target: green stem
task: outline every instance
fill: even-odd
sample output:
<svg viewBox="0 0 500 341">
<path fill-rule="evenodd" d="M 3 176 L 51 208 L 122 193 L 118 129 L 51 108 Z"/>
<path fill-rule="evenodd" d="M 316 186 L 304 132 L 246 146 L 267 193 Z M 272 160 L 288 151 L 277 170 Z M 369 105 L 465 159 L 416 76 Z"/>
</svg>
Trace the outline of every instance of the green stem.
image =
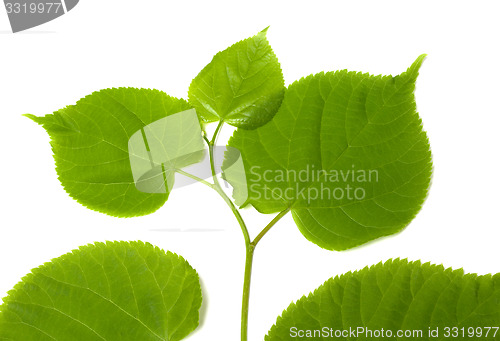
<svg viewBox="0 0 500 341">
<path fill-rule="evenodd" d="M 251 276 L 252 275 L 253 259 L 255 249 L 257 244 L 276 223 L 291 210 L 288 207 L 287 209 L 279 213 L 259 234 L 249 245 L 246 250 L 246 256 L 245 269 L 243 291 L 242 311 L 241 322 L 241 341 L 247 341 L 248 331 L 249 304 L 250 300 Z"/>
<path fill-rule="evenodd" d="M 176 169 L 175 172 L 176 172 L 190 178 L 210 187 L 210 188 L 214 188 L 214 184 L 208 182 L 196 176 L 184 171 L 181 169 Z"/>
<path fill-rule="evenodd" d="M 219 133 L 223 125 L 223 121 L 221 120 L 218 125 L 211 141 L 209 141 L 209 153 L 212 175 L 214 183 L 214 188 L 224 200 L 230 208 L 235 216 L 241 228 L 245 241 L 245 243 L 247 250 L 250 246 L 250 237 L 245 223 L 241 215 L 230 198 L 227 195 L 222 188 L 216 174 L 215 166 L 214 151 L 215 144 Z"/>
<path fill-rule="evenodd" d="M 245 268 L 244 279 L 242 300 L 241 321 L 241 341 L 247 341 L 248 333 L 248 327 L 249 309 L 250 297 L 251 279 L 253 263 L 253 257 L 255 248 L 253 245 L 249 245 L 246 250 L 246 255 Z"/>
<path fill-rule="evenodd" d="M 223 190 L 216 175 L 214 153 L 214 147 L 223 124 L 223 120 L 221 120 L 218 125 L 211 140 L 210 141 L 204 136 L 209 148 L 209 152 L 212 175 L 214 184 L 208 184 L 217 191 L 231 209 L 241 228 L 245 243 L 246 255 L 242 301 L 241 320 L 241 341 L 247 341 L 248 337 L 248 324 L 251 280 L 254 251 L 257 244 L 280 219 L 290 211 L 289 208 L 279 213 L 258 235 L 253 242 L 251 241 L 247 227 L 240 213 L 232 201 Z"/>
<path fill-rule="evenodd" d="M 290 208 L 287 208 L 281 212 L 266 226 L 252 242 L 251 245 L 255 248 L 259 242 L 280 219 L 287 214 L 290 210 Z"/>
<path fill-rule="evenodd" d="M 221 129 L 224 123 L 223 120 L 220 120 L 212 138 L 212 140 L 208 143 L 211 144 L 213 146 L 216 142 Z"/>
<path fill-rule="evenodd" d="M 218 125 L 211 140 L 206 139 L 209 149 L 209 153 L 212 175 L 214 183 L 214 188 L 229 206 L 237 220 L 241 228 L 244 239 L 246 251 L 246 258 L 244 282 L 242 304 L 241 327 L 241 341 L 247 341 L 248 321 L 250 286 L 251 273 L 253 260 L 253 246 L 252 246 L 248 230 L 244 221 L 241 215 L 230 198 L 227 195 L 222 188 L 216 174 L 214 154 L 214 147 L 223 124 L 223 120 L 221 120 Z"/>
</svg>

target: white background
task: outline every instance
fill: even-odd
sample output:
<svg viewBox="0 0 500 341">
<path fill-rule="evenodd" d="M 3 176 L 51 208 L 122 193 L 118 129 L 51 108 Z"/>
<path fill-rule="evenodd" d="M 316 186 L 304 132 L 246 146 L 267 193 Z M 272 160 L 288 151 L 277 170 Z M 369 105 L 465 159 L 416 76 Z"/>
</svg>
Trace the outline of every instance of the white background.
<svg viewBox="0 0 500 341">
<path fill-rule="evenodd" d="M 183 255 L 200 274 L 204 288 L 203 325 L 188 340 L 238 340 L 240 303 L 244 258 L 243 240 L 236 221 L 220 198 L 203 185 L 195 185 L 175 191 L 165 206 L 150 216 L 131 219 L 114 218 L 85 209 L 66 194 L 57 180 L 48 137 L 42 128 L 21 115 L 25 113 L 44 115 L 75 102 L 81 97 L 103 88 L 125 86 L 158 88 L 174 96 L 186 98 L 189 83 L 216 52 L 271 25 L 267 35 L 281 63 L 286 84 L 312 73 L 341 69 L 396 75 L 402 72 L 422 53 L 429 54 L 421 69 L 416 92 L 417 105 L 430 139 L 435 168 L 431 192 L 420 214 L 402 233 L 347 252 L 330 252 L 319 248 L 302 237 L 290 216 L 284 217 L 260 244 L 256 252 L 250 318 L 250 341 L 261 340 L 278 316 L 292 301 L 311 291 L 332 276 L 396 257 L 427 261 L 482 274 L 500 272 L 499 251 L 499 221 L 500 71 L 498 1 L 309 1 L 297 2 L 175 1 L 81 0 L 79 5 L 62 18 L 23 33 L 11 34 L 5 10 L 0 6 L 0 112 L 1 117 L 0 296 L 4 296 L 30 269 L 86 243 L 109 240 L 143 240 Z M 271 218 L 246 209 L 244 213 L 253 237 Z M 226 127 L 221 142 L 232 133 Z"/>
</svg>

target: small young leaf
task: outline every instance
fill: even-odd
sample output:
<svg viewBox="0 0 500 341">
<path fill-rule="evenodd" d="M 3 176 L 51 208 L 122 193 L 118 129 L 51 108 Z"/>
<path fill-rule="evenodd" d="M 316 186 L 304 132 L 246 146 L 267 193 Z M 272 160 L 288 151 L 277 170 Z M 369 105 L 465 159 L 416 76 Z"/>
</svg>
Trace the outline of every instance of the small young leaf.
<svg viewBox="0 0 500 341">
<path fill-rule="evenodd" d="M 228 145 L 240 150 L 245 167 L 246 181 L 226 175 L 228 180 L 239 194 L 244 192 L 241 186 L 248 187 L 248 196 L 242 205 L 251 204 L 261 213 L 280 212 L 290 207 L 297 225 L 306 238 L 324 248 L 342 250 L 354 247 L 376 238 L 398 232 L 410 222 L 419 210 L 426 196 L 432 171 L 430 147 L 417 112 L 413 93 L 418 71 L 425 56 L 420 56 L 408 70 L 399 76 L 379 76 L 343 71 L 322 73 L 302 79 L 289 86 L 282 105 L 272 121 L 255 130 L 237 130 Z"/>
<path fill-rule="evenodd" d="M 147 193 L 136 188 L 129 157 L 129 139 L 150 124 L 171 115 L 190 109 L 190 105 L 186 101 L 171 97 L 158 90 L 127 88 L 117 88 L 98 91 L 80 100 L 75 104 L 43 117 L 27 116 L 43 126 L 50 135 L 57 173 L 62 184 L 69 195 L 88 208 L 114 216 L 127 217 L 149 214 L 161 207 L 168 198 L 168 190 L 157 193 Z M 196 132 L 193 127 L 180 125 L 174 129 L 181 135 L 187 128 L 189 137 Z M 201 130 L 198 126 L 198 140 L 202 143 Z"/>
<path fill-rule="evenodd" d="M 182 257 L 141 242 L 109 242 L 84 246 L 39 267 L 23 278 L 8 295 L 0 307 L 0 340 L 46 341 L 44 340 L 75 340 L 79 341 L 104 340 L 153 340 L 177 341 L 184 338 L 198 326 L 201 301 L 201 289 L 197 273 Z"/>
<path fill-rule="evenodd" d="M 448 340 L 445 336 L 446 329 L 456 327 L 462 337 L 455 338 L 462 340 L 470 336 L 470 332 L 479 339 L 479 331 L 484 339 L 500 340 L 500 332 L 494 333 L 500 320 L 500 274 L 481 276 L 473 274 L 464 274 L 462 270 L 453 271 L 444 267 L 397 259 L 330 279 L 308 296 L 302 298 L 289 306 L 271 329 L 265 339 L 266 341 L 309 340 L 331 339 L 346 340 L 404 339 L 413 340 Z M 406 338 L 397 338 L 397 331 L 422 332 Z M 322 331 L 334 336 L 336 332 L 348 331 L 343 337 L 317 335 Z M 385 337 L 375 337 L 367 333 L 381 330 L 385 330 Z M 439 330 L 439 337 L 429 337 L 429 331 Z M 298 336 L 309 331 L 315 337 Z M 360 334 L 350 334 L 350 330 L 357 331 L 364 328 Z M 489 327 L 489 337 L 485 336 Z M 465 335 L 461 334 L 463 327 Z"/>
<path fill-rule="evenodd" d="M 189 101 L 195 108 L 203 122 L 212 122 L 222 120 L 231 125 L 247 129 L 253 129 L 266 123 L 275 115 L 283 99 L 284 89 L 284 82 L 282 72 L 279 63 L 266 38 L 267 28 L 255 36 L 239 42 L 214 56 L 213 60 L 200 72 L 192 82 L 189 89 Z"/>
</svg>

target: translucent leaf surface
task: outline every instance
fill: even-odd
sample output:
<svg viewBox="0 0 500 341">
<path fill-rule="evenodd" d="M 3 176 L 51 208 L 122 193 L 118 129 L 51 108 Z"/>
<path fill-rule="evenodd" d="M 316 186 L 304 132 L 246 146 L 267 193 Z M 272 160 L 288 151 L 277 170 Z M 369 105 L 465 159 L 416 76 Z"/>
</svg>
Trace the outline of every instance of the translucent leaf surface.
<svg viewBox="0 0 500 341">
<path fill-rule="evenodd" d="M 197 273 L 183 258 L 141 242 L 110 242 L 85 246 L 51 261 L 36 269 L 22 279 L 8 295 L 0 309 L 0 340 L 32 341 L 75 340 L 81 341 L 102 340 L 112 341 L 119 340 L 157 340 L 174 341 L 183 339 L 198 326 L 201 301 L 201 290 Z"/>
<path fill-rule="evenodd" d="M 284 91 L 284 82 L 282 72 L 279 63 L 266 38 L 267 28 L 255 36 L 236 43 L 227 49 L 215 55 L 213 59 L 197 76 L 192 82 L 189 89 L 189 101 L 195 108 L 201 119 L 205 122 L 212 122 L 222 120 L 231 125 L 248 129 L 253 129 L 266 123 L 273 117 L 282 102 Z"/>
<path fill-rule="evenodd" d="M 123 217 L 137 216 L 152 213 L 164 204 L 169 195 L 169 191 L 142 191 L 137 188 L 132 171 L 129 155 L 129 141 L 131 137 L 143 133 L 144 139 L 149 138 L 152 145 L 154 141 L 164 142 L 164 136 L 152 136 L 160 130 L 146 126 L 158 121 L 162 132 L 175 131 L 175 136 L 169 138 L 176 143 L 189 141 L 196 145 L 202 144 L 201 130 L 199 126 L 177 124 L 179 120 L 173 120 L 176 126 L 172 128 L 168 126 L 173 121 L 165 122 L 166 117 L 182 112 L 188 116 L 190 107 L 186 101 L 171 97 L 158 90 L 127 88 L 117 88 L 98 91 L 80 100 L 75 104 L 43 117 L 28 116 L 45 128 L 50 136 L 58 176 L 66 191 L 77 201 L 91 209 L 111 215 Z M 168 173 L 168 169 L 159 172 L 163 183 L 163 175 L 168 180 L 172 175 Z M 151 164 L 154 169 L 161 168 L 154 159 Z M 184 140 L 177 139 L 180 135 L 185 136 Z M 135 157 L 139 145 L 136 143 Z M 158 179 L 152 175 L 150 179 Z M 150 162 L 146 159 L 148 167 Z M 132 166 L 137 165 L 135 161 Z"/>
<path fill-rule="evenodd" d="M 500 340 L 500 334 L 498 330 L 500 318 L 500 274 L 480 276 L 473 274 L 464 274 L 462 270 L 453 271 L 444 267 L 396 259 L 385 263 L 330 279 L 312 293 L 289 306 L 271 329 L 264 340 L 269 341 L 302 340 L 374 340 L 378 339 L 409 340 L 464 340 L 469 339 Z M 359 327 L 365 330 L 359 334 L 348 334 L 339 337 L 325 336 L 345 331 L 358 330 Z M 379 331 L 383 329 L 391 332 L 392 336 L 376 337 L 366 331 Z M 405 337 L 398 337 L 398 331 L 407 332 L 422 332 L 421 336 L 416 335 Z M 318 331 L 325 333 L 315 337 L 299 337 L 299 333 L 314 333 Z M 438 330 L 437 337 L 429 337 L 429 328 L 433 331 Z M 456 331 L 459 336 L 445 337 Z"/>
<path fill-rule="evenodd" d="M 129 157 L 136 188 L 143 192 L 152 193 L 168 193 L 173 189 L 176 171 L 190 165 L 199 163 L 205 156 L 205 145 L 202 139 L 202 133 L 198 118 L 194 109 L 190 109 L 158 120 L 148 125 L 137 132 L 130 138 L 128 145 Z"/>
<path fill-rule="evenodd" d="M 237 130 L 228 145 L 240 150 L 245 166 L 245 181 L 225 174 L 237 193 L 245 193 L 241 186 L 247 187 L 248 197 L 243 201 L 240 194 L 236 197 L 243 205 L 250 204 L 262 213 L 272 213 L 291 208 L 294 219 L 305 237 L 324 248 L 340 250 L 351 248 L 373 239 L 400 231 L 412 220 L 421 207 L 429 187 L 432 168 L 429 143 L 416 110 L 414 95 L 415 82 L 424 56 L 420 56 L 407 71 L 398 76 L 373 76 L 344 70 L 312 75 L 289 85 L 281 107 L 272 121 L 254 130 Z"/>
</svg>

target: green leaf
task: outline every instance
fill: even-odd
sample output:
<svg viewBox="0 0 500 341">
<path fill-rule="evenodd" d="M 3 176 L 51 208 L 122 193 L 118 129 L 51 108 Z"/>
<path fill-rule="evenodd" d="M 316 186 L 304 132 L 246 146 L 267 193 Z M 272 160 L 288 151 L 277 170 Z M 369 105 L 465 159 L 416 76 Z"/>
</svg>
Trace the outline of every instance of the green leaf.
<svg viewBox="0 0 500 341">
<path fill-rule="evenodd" d="M 240 150 L 245 167 L 246 180 L 225 175 L 238 193 L 244 193 L 242 186 L 248 187 L 248 196 L 244 202 L 238 194 L 239 205 L 251 204 L 261 213 L 273 213 L 291 208 L 294 219 L 303 235 L 323 248 L 341 250 L 351 248 L 373 239 L 399 232 L 414 218 L 426 198 L 432 170 L 430 147 L 417 112 L 413 93 L 418 71 L 425 56 L 420 56 L 407 71 L 398 76 L 373 76 L 344 70 L 312 75 L 290 85 L 280 109 L 272 121 L 253 131 L 236 130 L 228 145 Z"/>
<path fill-rule="evenodd" d="M 267 28 L 255 36 L 239 42 L 214 56 L 213 60 L 202 70 L 192 82 L 189 89 L 189 101 L 195 108 L 202 121 L 208 123 L 222 120 L 231 125 L 247 129 L 253 129 L 267 123 L 276 113 L 283 99 L 284 89 L 284 82 L 282 72 L 279 63 L 266 38 Z"/>
<path fill-rule="evenodd" d="M 137 189 L 143 192 L 152 193 L 168 193 L 173 189 L 176 171 L 190 165 L 198 163 L 205 157 L 205 145 L 203 141 L 199 120 L 194 109 L 190 109 L 153 122 L 134 134 L 129 140 L 128 147 L 131 167 Z"/>
<path fill-rule="evenodd" d="M 117 88 L 98 91 L 78 101 L 76 105 L 72 105 L 44 117 L 27 116 L 43 126 L 50 135 L 57 173 L 62 184 L 69 195 L 88 208 L 114 216 L 127 217 L 149 214 L 161 207 L 167 200 L 170 191 L 141 191 L 141 183 L 137 187 L 132 170 L 129 155 L 129 140 L 134 134 L 150 138 L 151 143 L 155 139 L 147 135 L 155 131 L 145 127 L 166 117 L 190 109 L 190 105 L 186 101 L 171 97 L 158 90 L 127 88 Z M 177 137 L 185 134 L 187 139 L 192 139 L 191 145 L 202 144 L 201 130 L 199 126 L 177 124 L 172 130 L 178 130 Z M 172 183 L 172 175 L 165 170 L 150 176 L 153 180 L 160 175 L 163 183 L 163 174 Z M 142 169 L 136 162 L 143 155 L 137 154 L 138 144 L 134 143 L 136 147 L 134 169 Z M 159 165 L 151 159 L 152 168 L 157 169 Z M 161 127 L 166 128 L 165 122 L 160 122 Z M 145 160 L 149 167 L 151 161 Z M 163 142 L 159 136 L 159 144 Z"/>
<path fill-rule="evenodd" d="M 457 327 L 461 334 L 464 327 L 465 337 L 454 337 L 458 340 L 475 339 L 469 336 L 469 332 L 480 333 L 476 328 L 481 328 L 482 338 L 500 340 L 499 324 L 500 318 L 500 274 L 481 276 L 473 274 L 464 274 L 462 270 L 453 271 L 444 267 L 397 259 L 352 273 L 330 279 L 308 296 L 302 298 L 289 306 L 271 329 L 264 340 L 268 341 L 337 339 L 341 340 L 373 340 L 377 339 L 414 340 L 448 340 L 445 327 Z M 351 330 L 349 329 L 365 328 L 363 332 L 345 337 L 300 337 L 295 333 L 319 330 L 328 333 L 332 333 Z M 396 337 L 398 331 L 422 331 L 424 337 Z M 385 337 L 371 337 L 366 331 L 379 331 L 383 328 L 386 332 Z M 429 337 L 429 327 L 432 331 L 438 328 L 439 337 Z M 488 327 L 497 327 L 497 332 L 494 338 L 495 329 L 491 329 L 488 337 L 484 337 Z M 393 336 L 388 336 L 387 331 L 391 332 Z M 472 334 L 478 338 L 478 334 Z"/>
<path fill-rule="evenodd" d="M 4 304 L 0 306 L 0 340 L 44 341 L 55 340 L 79 340 L 83 341 L 100 340 L 157 340 L 174 341 L 183 339 L 198 326 L 201 301 L 201 289 L 197 273 L 182 257 L 141 242 L 109 242 L 83 246 L 35 269 L 18 283 L 4 300 Z"/>
</svg>

